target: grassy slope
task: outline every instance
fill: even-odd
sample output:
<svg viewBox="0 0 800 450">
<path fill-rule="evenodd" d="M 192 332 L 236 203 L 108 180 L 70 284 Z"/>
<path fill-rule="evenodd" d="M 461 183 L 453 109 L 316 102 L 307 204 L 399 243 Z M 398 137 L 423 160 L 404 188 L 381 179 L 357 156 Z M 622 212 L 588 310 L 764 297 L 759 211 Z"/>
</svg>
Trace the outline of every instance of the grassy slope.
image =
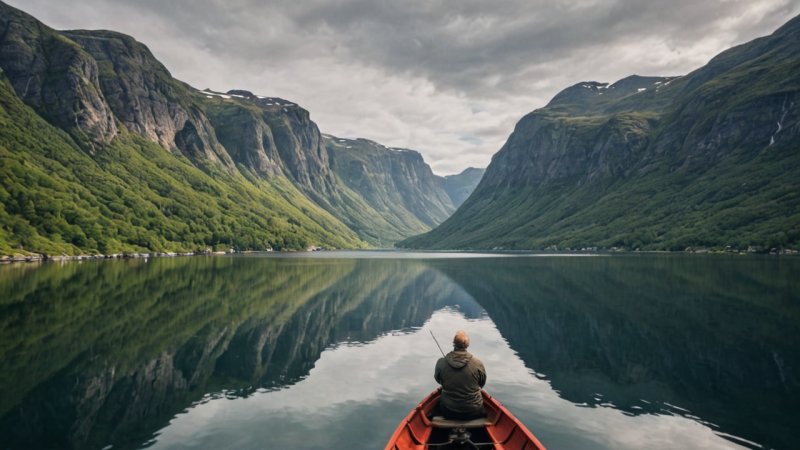
<svg viewBox="0 0 800 450">
<path fill-rule="evenodd" d="M 362 239 L 374 246 L 381 248 L 389 247 L 393 243 L 415 234 L 427 231 L 431 228 L 423 224 L 415 217 L 406 211 L 399 208 L 395 208 L 379 211 L 372 206 L 358 193 L 341 183 L 337 196 L 330 201 L 330 208 L 336 211 L 339 218 Z"/>
<path fill-rule="evenodd" d="M 50 254 L 111 253 L 130 251 L 182 251 L 231 246 L 254 249 L 275 248 L 304 248 L 311 244 L 335 247 L 358 247 L 364 244 L 340 222 L 305 198 L 285 179 L 258 181 L 227 173 L 199 170 L 189 162 L 136 135 L 125 134 L 92 158 L 82 151 L 67 134 L 44 121 L 18 99 L 4 79 L 0 84 L 0 171 L 3 180 L 0 191 L 0 254 L 42 252 Z"/>
</svg>

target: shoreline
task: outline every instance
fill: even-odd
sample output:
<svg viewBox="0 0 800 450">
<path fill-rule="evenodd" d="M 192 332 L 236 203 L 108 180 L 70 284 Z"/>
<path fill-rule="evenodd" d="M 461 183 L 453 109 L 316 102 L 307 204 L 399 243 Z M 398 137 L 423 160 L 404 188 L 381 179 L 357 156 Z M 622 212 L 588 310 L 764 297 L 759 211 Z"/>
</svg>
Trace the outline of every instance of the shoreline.
<svg viewBox="0 0 800 450">
<path fill-rule="evenodd" d="M 91 255 L 50 255 L 42 254 L 20 255 L 4 255 L 0 256 L 0 264 L 27 263 L 57 262 L 70 261 L 97 260 L 120 259 L 147 259 L 153 257 L 177 257 L 200 256 L 211 256 L 229 254 L 228 252 L 191 252 L 171 253 L 155 252 L 153 253 L 124 253 L 105 255 L 101 254 Z"/>
<path fill-rule="evenodd" d="M 700 248 L 688 248 L 682 251 L 650 250 L 646 251 L 638 250 L 607 249 L 545 250 L 514 250 L 488 249 L 484 250 L 472 249 L 450 250 L 408 249 L 346 249 L 328 250 L 324 253 L 334 253 L 338 251 L 354 251 L 400 253 L 460 253 L 467 254 L 482 253 L 502 255 L 544 254 L 555 256 L 586 255 L 627 255 L 672 254 L 735 255 L 790 256 L 800 255 L 800 251 L 792 249 L 773 249 L 769 251 L 751 249 L 745 250 L 719 250 Z M 128 259 L 167 258 L 202 256 L 221 256 L 241 254 L 278 253 L 316 253 L 320 250 L 309 250 L 305 252 L 291 251 L 284 252 L 260 251 L 174 252 L 130 253 L 83 255 L 52 255 L 40 254 L 20 255 L 0 255 L 0 265 L 74 261 L 95 260 Z"/>
</svg>

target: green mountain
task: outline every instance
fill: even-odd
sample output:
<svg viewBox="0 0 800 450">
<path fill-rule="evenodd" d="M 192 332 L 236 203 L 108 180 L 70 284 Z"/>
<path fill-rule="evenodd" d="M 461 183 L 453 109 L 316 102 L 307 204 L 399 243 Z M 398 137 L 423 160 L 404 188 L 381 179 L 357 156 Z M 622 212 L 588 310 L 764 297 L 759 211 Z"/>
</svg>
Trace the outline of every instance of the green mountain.
<svg viewBox="0 0 800 450">
<path fill-rule="evenodd" d="M 403 241 L 399 246 L 415 248 L 486 248 L 527 249 L 600 247 L 652 250 L 681 250 L 691 247 L 780 249 L 800 247 L 800 110 L 800 17 L 792 20 L 773 34 L 723 52 L 701 68 L 683 77 L 628 77 L 613 84 L 586 82 L 569 87 L 554 97 L 548 105 L 524 116 L 499 152 L 493 158 L 474 194 L 447 220 L 432 232 Z"/>
<path fill-rule="evenodd" d="M 444 178 L 435 175 L 419 153 L 413 150 L 390 148 L 366 139 L 346 139 L 325 135 L 325 143 L 330 160 L 330 166 L 336 177 L 338 184 L 342 186 L 341 195 L 325 207 L 342 220 L 361 237 L 374 245 L 385 246 L 409 236 L 427 231 L 439 224 L 453 213 L 455 206 L 445 189 Z"/>
<path fill-rule="evenodd" d="M 447 219 L 474 189 L 485 170 L 470 168 L 460 174 L 443 177 L 436 175 L 417 151 L 400 148 L 391 148 L 367 139 L 346 139 L 323 134 L 331 168 L 341 189 L 327 203 L 323 200 L 320 204 L 358 233 L 359 237 L 374 245 L 383 247 L 413 235 L 428 231 Z"/>
<path fill-rule="evenodd" d="M 455 209 L 445 194 L 418 189 L 406 192 L 419 198 L 386 199 L 381 203 L 370 203 L 371 197 L 355 192 L 334 172 L 326 144 L 308 111 L 285 99 L 257 96 L 241 89 L 224 93 L 196 89 L 174 78 L 144 45 L 125 35 L 109 31 L 55 31 L 23 12 L 0 2 L 0 119 L 3 125 L 0 135 L 0 254 L 31 253 L 58 254 L 191 251 L 209 248 L 275 249 L 303 249 L 309 246 L 352 248 L 388 243 L 428 230 L 442 221 Z M 431 169 L 420 159 L 409 161 L 420 174 Z"/>
</svg>

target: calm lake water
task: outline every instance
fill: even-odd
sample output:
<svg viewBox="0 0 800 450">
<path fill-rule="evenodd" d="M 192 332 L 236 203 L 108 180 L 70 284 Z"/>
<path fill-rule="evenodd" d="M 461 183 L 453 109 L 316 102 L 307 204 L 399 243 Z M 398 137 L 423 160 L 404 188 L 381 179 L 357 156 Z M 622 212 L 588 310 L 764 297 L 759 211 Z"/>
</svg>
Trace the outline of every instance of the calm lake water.
<svg viewBox="0 0 800 450">
<path fill-rule="evenodd" d="M 562 256 L 505 256 L 372 252 L 105 261 L 0 267 L 0 448 L 144 448 L 382 449 L 398 422 L 434 387 L 433 368 L 439 354 L 429 330 L 446 346 L 457 329 L 466 329 L 472 338 L 471 351 L 485 362 L 488 374 L 487 390 L 503 403 L 551 449 L 672 449 L 795 448 L 800 416 L 800 258 L 680 255 Z"/>
</svg>

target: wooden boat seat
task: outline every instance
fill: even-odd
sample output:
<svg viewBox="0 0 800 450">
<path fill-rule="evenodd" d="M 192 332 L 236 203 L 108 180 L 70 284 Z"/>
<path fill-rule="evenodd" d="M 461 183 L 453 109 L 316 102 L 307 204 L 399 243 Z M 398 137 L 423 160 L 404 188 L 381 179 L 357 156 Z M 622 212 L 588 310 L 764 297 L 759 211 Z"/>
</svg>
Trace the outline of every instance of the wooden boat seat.
<svg viewBox="0 0 800 450">
<path fill-rule="evenodd" d="M 450 420 L 440 416 L 435 416 L 431 419 L 431 423 L 434 428 L 479 428 L 491 425 L 495 422 L 487 417 L 469 420 Z"/>
</svg>

